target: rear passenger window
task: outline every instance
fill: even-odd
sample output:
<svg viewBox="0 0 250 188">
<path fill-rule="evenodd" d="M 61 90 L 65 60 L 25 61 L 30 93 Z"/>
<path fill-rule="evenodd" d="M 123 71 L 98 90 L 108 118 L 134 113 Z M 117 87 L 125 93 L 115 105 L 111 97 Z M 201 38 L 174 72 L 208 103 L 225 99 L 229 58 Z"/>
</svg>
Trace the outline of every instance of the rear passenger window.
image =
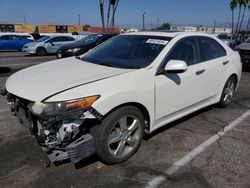
<svg viewBox="0 0 250 188">
<path fill-rule="evenodd" d="M 206 37 L 201 37 L 199 38 L 200 46 L 200 58 L 201 62 L 212 60 L 218 58 L 225 56 L 226 56 L 226 51 L 218 42 L 213 39 Z"/>
</svg>

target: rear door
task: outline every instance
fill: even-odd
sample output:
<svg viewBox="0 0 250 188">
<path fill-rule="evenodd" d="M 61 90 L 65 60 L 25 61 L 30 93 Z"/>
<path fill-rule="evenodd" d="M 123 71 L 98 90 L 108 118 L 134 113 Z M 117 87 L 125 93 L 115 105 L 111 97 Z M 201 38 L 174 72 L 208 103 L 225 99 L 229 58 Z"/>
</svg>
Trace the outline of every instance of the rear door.
<svg viewBox="0 0 250 188">
<path fill-rule="evenodd" d="M 200 58 L 200 63 L 202 67 L 202 70 L 205 70 L 204 75 L 206 75 L 206 91 L 208 95 L 208 97 L 212 97 L 221 94 L 221 89 L 222 91 L 221 84 L 222 80 L 223 82 L 223 76 L 227 67 L 228 67 L 229 61 L 226 51 L 217 41 L 209 37 L 199 37 Z"/>
<path fill-rule="evenodd" d="M 59 35 L 58 37 L 54 37 L 50 39 L 50 40 L 46 42 L 46 48 L 48 53 L 57 53 L 57 51 L 62 44 L 61 45 L 62 41 L 62 39 Z"/>
</svg>

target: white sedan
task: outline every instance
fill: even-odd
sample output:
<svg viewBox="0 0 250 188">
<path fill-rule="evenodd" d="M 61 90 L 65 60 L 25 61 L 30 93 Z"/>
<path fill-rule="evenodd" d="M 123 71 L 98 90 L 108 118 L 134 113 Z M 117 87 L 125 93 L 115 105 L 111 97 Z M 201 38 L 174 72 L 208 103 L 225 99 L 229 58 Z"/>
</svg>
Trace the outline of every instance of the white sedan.
<svg viewBox="0 0 250 188">
<path fill-rule="evenodd" d="M 59 164 L 65 160 L 75 163 L 95 153 L 106 163 L 112 164 L 122 162 L 128 159 L 138 150 L 145 132 L 150 133 L 171 122 L 207 106 L 217 103 L 224 108 L 231 102 L 240 81 L 242 65 L 239 54 L 231 49 L 220 40 L 209 35 L 196 33 L 139 32 L 120 35 L 109 40 L 80 57 L 75 57 L 57 60 L 31 67 L 14 74 L 7 80 L 6 87 L 7 98 L 11 106 L 12 112 L 17 115 L 21 122 L 30 128 L 32 134 L 36 136 L 37 141 L 47 154 L 52 163 Z"/>
</svg>

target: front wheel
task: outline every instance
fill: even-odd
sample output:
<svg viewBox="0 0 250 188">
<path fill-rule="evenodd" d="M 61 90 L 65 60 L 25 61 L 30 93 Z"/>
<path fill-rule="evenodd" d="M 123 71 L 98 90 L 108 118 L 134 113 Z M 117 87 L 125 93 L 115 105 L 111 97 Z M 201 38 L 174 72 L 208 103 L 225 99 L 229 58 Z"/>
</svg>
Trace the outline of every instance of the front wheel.
<svg viewBox="0 0 250 188">
<path fill-rule="evenodd" d="M 96 143 L 97 153 L 100 158 L 106 163 L 111 164 L 119 163 L 125 161 L 131 157 L 139 148 L 141 144 L 144 132 L 145 126 L 145 121 L 142 113 L 136 108 L 132 106 L 126 106 L 118 109 L 114 111 L 106 117 L 102 123 L 98 128 L 98 135 L 96 139 Z"/>
<path fill-rule="evenodd" d="M 45 56 L 47 53 L 46 49 L 42 47 L 38 47 L 40 48 L 37 48 L 36 53 L 38 56 Z"/>
<path fill-rule="evenodd" d="M 225 107 L 230 104 L 235 93 L 236 85 L 236 80 L 232 75 L 226 82 L 226 83 L 223 90 L 219 104 L 220 105 L 218 106 Z"/>
</svg>

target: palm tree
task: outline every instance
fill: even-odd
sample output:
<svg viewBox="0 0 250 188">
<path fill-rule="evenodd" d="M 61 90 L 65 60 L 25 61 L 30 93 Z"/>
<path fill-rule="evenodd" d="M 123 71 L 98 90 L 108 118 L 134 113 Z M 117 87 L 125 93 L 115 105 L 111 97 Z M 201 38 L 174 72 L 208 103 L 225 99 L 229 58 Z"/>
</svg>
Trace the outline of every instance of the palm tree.
<svg viewBox="0 0 250 188">
<path fill-rule="evenodd" d="M 237 0 L 232 0 L 230 4 L 230 8 L 232 12 L 232 34 L 234 34 L 234 12 L 237 7 L 237 3 L 238 5 Z"/>
<path fill-rule="evenodd" d="M 107 17 L 107 25 L 106 26 L 108 27 L 108 31 L 110 27 L 111 29 L 112 23 L 111 24 L 109 23 L 110 19 L 110 15 L 111 7 L 112 5 L 112 9 L 114 12 L 114 7 L 116 3 L 116 0 L 109 0 L 109 3 Z"/>
<path fill-rule="evenodd" d="M 249 0 L 244 0 L 242 5 L 244 8 L 243 13 L 239 27 L 239 31 L 241 31 L 242 24 L 244 19 L 246 9 L 249 3 Z"/>
<path fill-rule="evenodd" d="M 250 2 L 248 5 L 249 16 L 246 29 L 248 31 L 249 30 L 250 18 Z"/>
<path fill-rule="evenodd" d="M 236 33 L 240 32 L 239 31 L 239 27 L 241 15 L 242 7 L 244 3 L 245 0 L 237 0 L 239 7 L 239 13 L 237 23 L 236 29 Z"/>
<path fill-rule="evenodd" d="M 108 28 L 107 27 L 107 31 L 109 31 L 109 23 L 110 15 L 111 5 L 111 1 L 113 0 L 109 0 L 108 10 L 107 15 L 107 24 L 106 24 Z"/>
<path fill-rule="evenodd" d="M 103 31 L 105 31 L 105 25 L 104 12 L 104 0 L 99 0 L 100 6 L 100 10 L 102 23 Z"/>
<path fill-rule="evenodd" d="M 112 5 L 112 14 L 111 25 L 109 25 L 113 28 L 114 28 L 115 22 L 115 15 L 119 2 L 119 0 L 113 0 L 112 3 L 114 3 L 110 5 Z"/>
</svg>

